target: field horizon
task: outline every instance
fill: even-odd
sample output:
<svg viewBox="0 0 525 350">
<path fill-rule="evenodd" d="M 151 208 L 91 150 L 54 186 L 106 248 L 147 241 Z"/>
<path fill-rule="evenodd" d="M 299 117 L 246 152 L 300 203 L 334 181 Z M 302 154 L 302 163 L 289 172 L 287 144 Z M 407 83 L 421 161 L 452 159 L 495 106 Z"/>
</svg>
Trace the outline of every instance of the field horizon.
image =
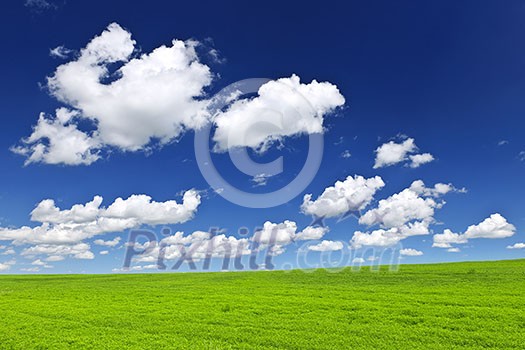
<svg viewBox="0 0 525 350">
<path fill-rule="evenodd" d="M 0 349 L 57 349 L 84 348 L 129 349 L 133 348 L 266 349 L 403 348 L 464 349 L 495 348 L 520 349 L 525 342 L 523 306 L 525 302 L 525 259 L 495 261 L 400 265 L 399 272 L 388 271 L 388 266 L 381 266 L 378 272 L 365 267 L 357 272 L 348 268 L 334 272 L 323 269 L 311 271 L 251 271 L 226 274 L 217 272 L 189 273 L 155 273 L 67 275 L 0 275 L 0 301 L 2 310 Z"/>
</svg>

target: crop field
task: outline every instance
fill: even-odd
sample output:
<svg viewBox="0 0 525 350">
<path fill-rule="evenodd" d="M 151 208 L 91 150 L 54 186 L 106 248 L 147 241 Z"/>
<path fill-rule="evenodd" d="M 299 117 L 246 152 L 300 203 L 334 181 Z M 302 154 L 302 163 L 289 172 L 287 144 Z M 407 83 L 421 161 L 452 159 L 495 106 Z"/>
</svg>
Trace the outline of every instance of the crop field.
<svg viewBox="0 0 525 350">
<path fill-rule="evenodd" d="M 525 260 L 436 264 L 432 265 L 401 265 L 399 272 L 390 272 L 385 268 L 378 272 L 364 268 L 360 271 L 344 270 L 337 273 L 323 270 L 306 273 L 302 271 L 272 271 L 250 272 L 95 275 L 50 275 L 0 276 L 0 349 L 286 349 L 480 349 L 484 348 L 523 349 L 525 342 Z"/>
</svg>

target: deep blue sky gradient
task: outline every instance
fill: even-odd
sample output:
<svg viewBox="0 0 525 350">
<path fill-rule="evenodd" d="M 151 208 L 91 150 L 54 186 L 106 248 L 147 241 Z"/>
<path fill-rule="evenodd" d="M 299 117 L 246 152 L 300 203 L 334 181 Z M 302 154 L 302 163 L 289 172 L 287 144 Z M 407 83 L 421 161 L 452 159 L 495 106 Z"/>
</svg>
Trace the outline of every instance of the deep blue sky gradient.
<svg viewBox="0 0 525 350">
<path fill-rule="evenodd" d="M 335 116 L 328 118 L 323 164 L 316 178 L 304 193 L 319 195 L 324 188 L 349 175 L 381 176 L 387 185 L 375 198 L 384 198 L 409 186 L 413 180 L 422 179 L 428 186 L 441 181 L 469 189 L 467 194 L 449 194 L 445 207 L 437 212 L 435 218 L 445 224 L 433 226 L 436 233 L 445 227 L 459 233 L 497 211 L 518 228 L 515 237 L 499 240 L 473 240 L 457 255 L 431 247 L 431 237 L 413 237 L 403 241 L 403 245 L 424 251 L 424 256 L 406 258 L 410 262 L 426 262 L 523 257 L 524 251 L 504 249 L 507 245 L 525 240 L 525 164 L 517 155 L 525 149 L 525 1 L 340 1 L 304 2 L 272 1 L 257 2 L 93 1 L 67 1 L 54 10 L 36 12 L 24 7 L 23 1 L 7 0 L 0 5 L 0 121 L 0 226 L 29 224 L 29 213 L 43 198 L 54 198 L 62 209 L 90 200 L 95 195 L 103 195 L 106 206 L 116 198 L 136 193 L 148 194 L 158 201 L 171 199 L 188 188 L 206 189 L 210 188 L 199 173 L 193 153 L 193 134 L 187 133 L 180 141 L 151 154 L 115 152 L 105 159 L 88 166 L 23 165 L 23 159 L 9 151 L 10 147 L 29 134 L 41 111 L 50 113 L 60 104 L 39 87 L 62 61 L 49 56 L 49 49 L 59 45 L 78 50 L 110 23 L 117 22 L 131 32 L 144 53 L 175 38 L 205 40 L 219 51 L 225 63 L 215 63 L 208 57 L 202 58 L 219 76 L 208 91 L 211 95 L 230 83 L 252 77 L 281 78 L 296 73 L 305 82 L 315 79 L 336 84 L 347 101 L 345 108 Z M 215 226 L 226 228 L 233 235 L 240 226 L 257 227 L 267 220 L 277 223 L 287 219 L 296 220 L 301 228 L 312 220 L 299 213 L 302 195 L 283 206 L 267 209 L 240 208 L 213 194 L 203 201 L 195 220 L 174 228 L 189 232 Z M 438 160 L 417 169 L 396 166 L 373 170 L 374 149 L 400 132 L 413 138 L 422 151 L 432 153 Z M 99 256 L 93 261 L 66 261 L 56 264 L 55 272 L 108 272 L 122 263 L 123 251 L 107 256 Z M 286 167 L 292 168 L 303 163 L 305 138 L 288 140 L 283 151 L 271 150 L 268 159 L 284 153 Z M 342 222 L 328 221 L 332 230 L 325 239 L 348 241 L 358 226 L 355 219 L 350 218 Z M 218 158 L 228 178 L 236 178 L 236 172 L 225 159 Z M 286 184 L 287 174 L 270 181 L 264 191 Z M 347 148 L 353 155 L 344 160 L 339 156 Z M 277 259 L 283 263 L 292 257 L 290 252 Z M 507 140 L 508 144 L 497 146 L 500 140 Z M 343 144 L 335 145 L 342 136 Z"/>
</svg>

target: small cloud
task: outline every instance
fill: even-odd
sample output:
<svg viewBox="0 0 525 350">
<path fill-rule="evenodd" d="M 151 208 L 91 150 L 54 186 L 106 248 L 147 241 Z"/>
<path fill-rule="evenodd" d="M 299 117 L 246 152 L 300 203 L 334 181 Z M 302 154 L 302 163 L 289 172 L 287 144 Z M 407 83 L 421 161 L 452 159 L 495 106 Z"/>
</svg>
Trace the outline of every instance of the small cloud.
<svg viewBox="0 0 525 350">
<path fill-rule="evenodd" d="M 524 249 L 525 247 L 525 243 L 514 243 L 516 244 L 507 246 L 507 249 Z"/>
<path fill-rule="evenodd" d="M 400 251 L 400 255 L 407 256 L 419 256 L 423 255 L 423 252 L 415 249 L 409 248 L 405 248 L 407 249 L 401 249 Z"/>
<path fill-rule="evenodd" d="M 25 7 L 28 8 L 33 11 L 38 13 L 42 13 L 44 11 L 53 10 L 57 10 L 59 6 L 55 3 L 50 1 L 44 0 L 26 0 L 24 4 Z"/>
<path fill-rule="evenodd" d="M 268 175 L 263 173 L 261 174 L 256 175 L 250 180 L 255 184 L 252 186 L 256 187 L 268 185 L 267 184 L 268 179 L 273 175 Z"/>
<path fill-rule="evenodd" d="M 72 50 L 68 49 L 61 45 L 49 50 L 51 51 L 49 53 L 51 57 L 57 57 L 55 58 L 65 59 L 69 57 L 69 56 L 72 52 Z"/>
<path fill-rule="evenodd" d="M 362 258 L 358 257 L 359 258 L 354 258 L 352 261 L 352 263 L 356 264 L 360 264 L 365 262 L 366 261 Z"/>
<path fill-rule="evenodd" d="M 450 248 L 446 250 L 448 251 L 446 252 L 457 253 L 461 251 L 459 248 Z"/>
<path fill-rule="evenodd" d="M 525 161 L 525 151 L 521 151 L 518 155 L 518 159 L 521 161 Z"/>
<path fill-rule="evenodd" d="M 500 146 L 501 146 L 505 145 L 509 143 L 509 141 L 505 140 L 500 140 L 497 145 Z"/>
<path fill-rule="evenodd" d="M 349 150 L 344 150 L 346 151 L 342 152 L 341 157 L 346 159 L 351 157 L 352 156 Z"/>
</svg>

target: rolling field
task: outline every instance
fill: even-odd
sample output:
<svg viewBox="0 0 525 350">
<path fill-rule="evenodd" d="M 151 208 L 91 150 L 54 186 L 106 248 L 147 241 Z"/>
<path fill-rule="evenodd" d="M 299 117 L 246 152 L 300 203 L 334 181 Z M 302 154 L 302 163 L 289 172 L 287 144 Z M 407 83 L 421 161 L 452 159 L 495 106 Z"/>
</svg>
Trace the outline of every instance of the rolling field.
<svg viewBox="0 0 525 350">
<path fill-rule="evenodd" d="M 0 349 L 9 349 L 279 349 L 480 349 L 484 348 L 521 349 L 525 348 L 525 260 L 421 265 L 402 265 L 399 272 L 372 272 L 365 268 L 357 272 L 348 269 L 337 273 L 320 270 L 310 273 L 273 271 L 222 273 L 97 275 L 0 276 Z"/>
</svg>

